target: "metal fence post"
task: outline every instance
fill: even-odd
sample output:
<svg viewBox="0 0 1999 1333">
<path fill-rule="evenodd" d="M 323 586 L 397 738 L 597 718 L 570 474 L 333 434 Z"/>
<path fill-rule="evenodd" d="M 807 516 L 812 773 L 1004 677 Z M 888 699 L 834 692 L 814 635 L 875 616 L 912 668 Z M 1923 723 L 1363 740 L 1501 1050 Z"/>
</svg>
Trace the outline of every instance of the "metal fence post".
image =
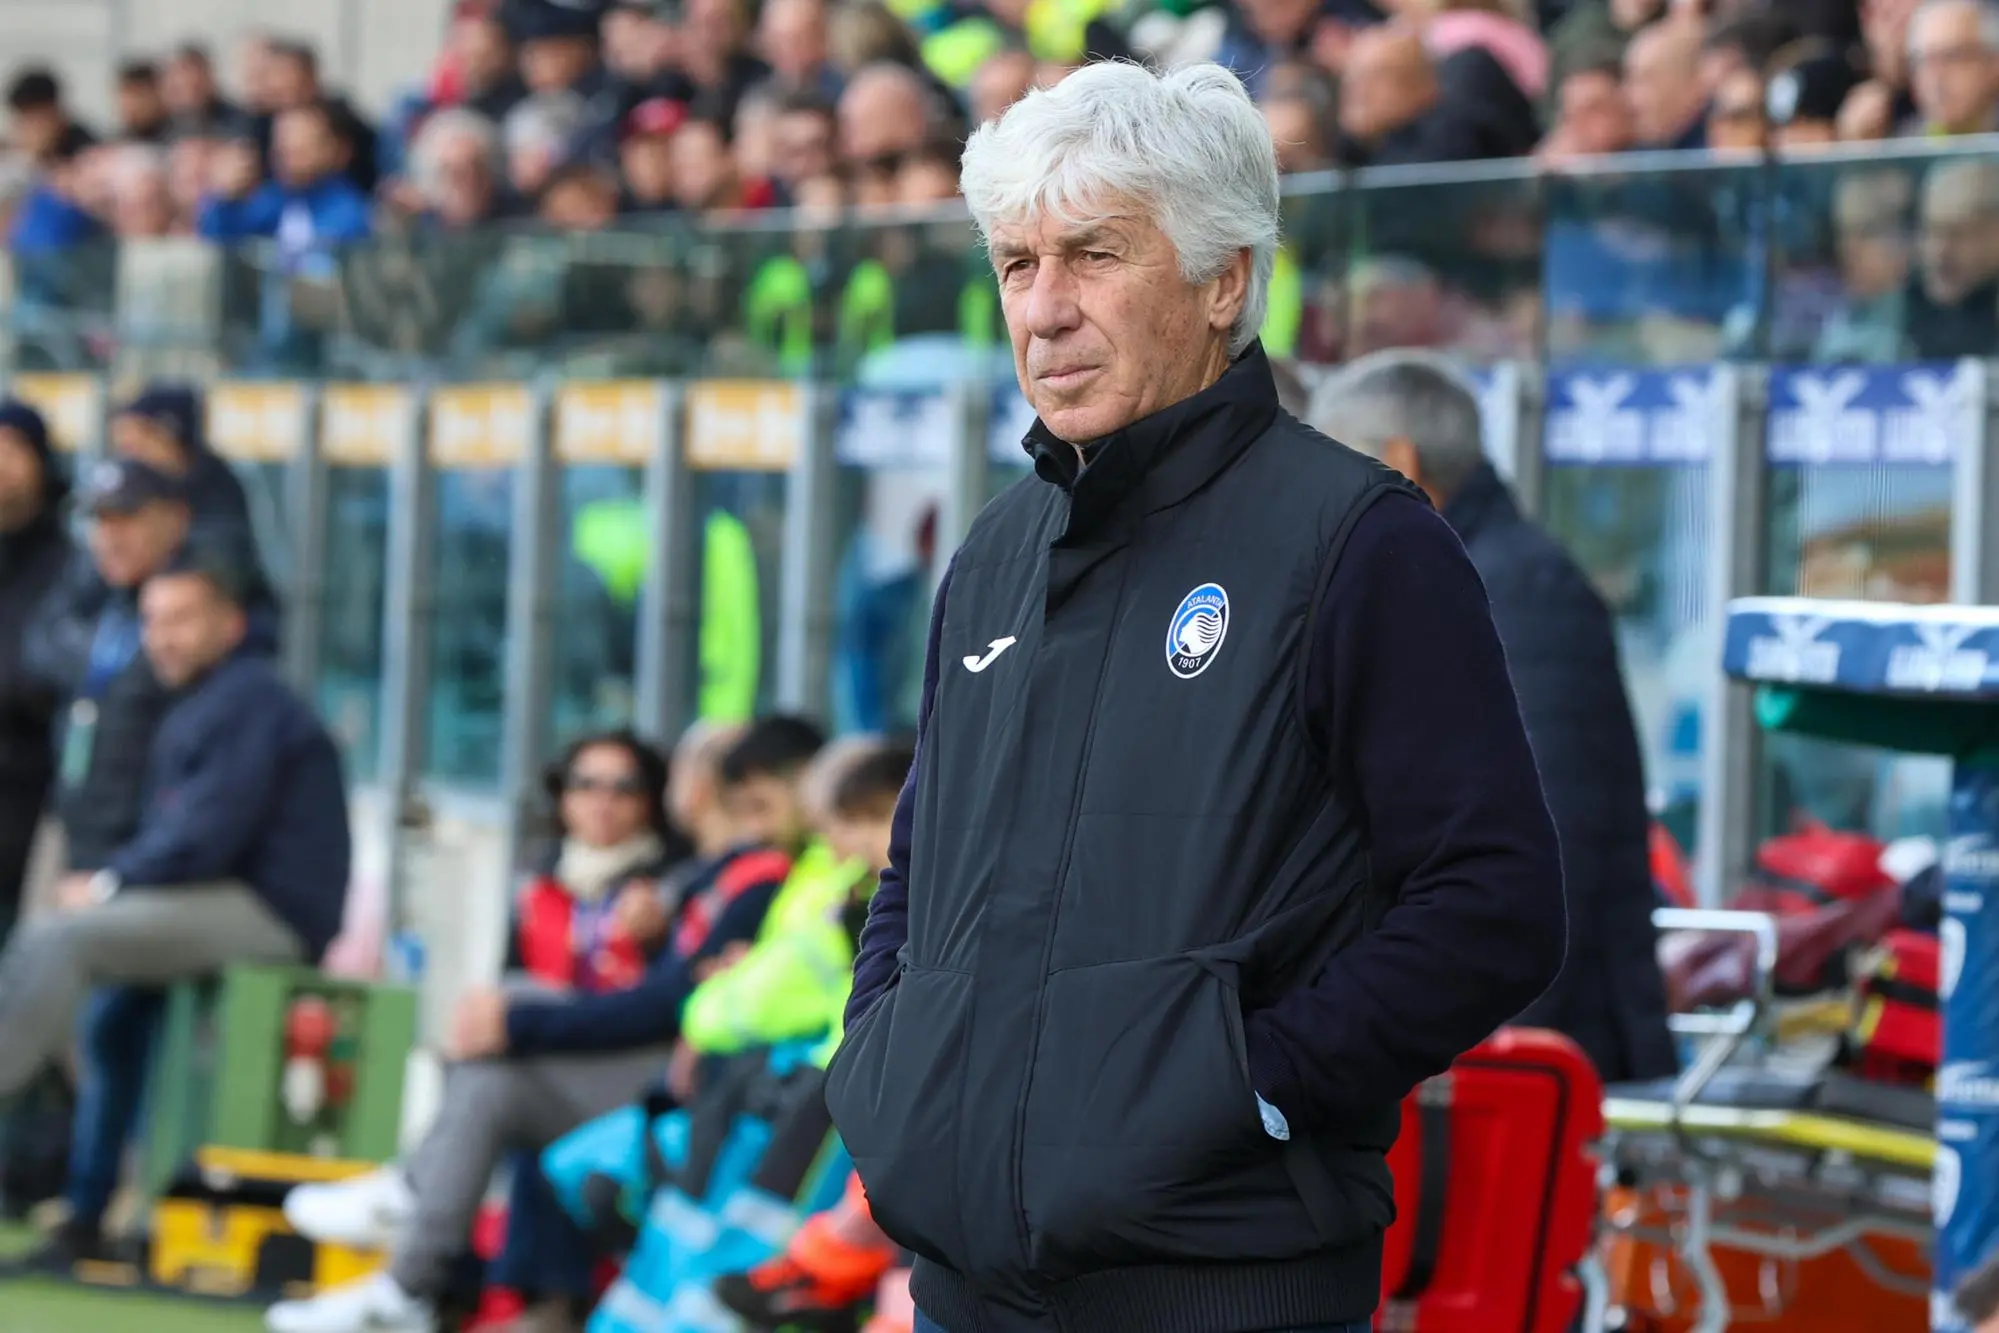
<svg viewBox="0 0 1999 1333">
<path fill-rule="evenodd" d="M 660 419 L 645 473 L 644 500 L 650 537 L 647 576 L 641 587 L 636 657 L 635 720 L 640 732 L 670 744 L 689 723 L 691 644 L 698 631 L 694 577 L 695 557 L 689 542 L 692 529 L 692 479 L 683 450 L 684 388 L 679 381 L 661 384 Z"/>
</svg>

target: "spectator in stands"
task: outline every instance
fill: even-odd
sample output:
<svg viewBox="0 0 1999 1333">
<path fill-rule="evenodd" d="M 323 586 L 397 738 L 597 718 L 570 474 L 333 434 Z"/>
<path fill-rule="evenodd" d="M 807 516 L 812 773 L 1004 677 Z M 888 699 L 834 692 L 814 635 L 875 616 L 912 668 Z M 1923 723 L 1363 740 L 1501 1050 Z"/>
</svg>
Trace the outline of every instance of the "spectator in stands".
<svg viewBox="0 0 1999 1333">
<path fill-rule="evenodd" d="M 773 168 L 778 183 L 788 191 L 795 190 L 800 182 L 825 174 L 833 168 L 836 125 L 833 103 L 812 93 L 796 93 L 787 96 L 781 104 L 775 129 Z"/>
<path fill-rule="evenodd" d="M 1661 17 L 1668 10 L 1667 0 L 1576 0 L 1548 32 L 1553 78 L 1557 86 L 1572 71 L 1610 59 L 1619 59 L 1634 34 Z"/>
<path fill-rule="evenodd" d="M 1920 126 L 1920 119 L 1910 91 L 1909 46 L 1910 22 L 1921 0 L 1860 0 L 1859 15 L 1867 58 L 1868 80 L 1857 87 L 1849 98 L 1882 103 L 1881 120 L 1885 127 L 1877 138 Z M 1871 122 L 1874 112 L 1870 107 L 1865 118 Z"/>
<path fill-rule="evenodd" d="M 731 212 L 746 206 L 744 186 L 731 153 L 727 127 L 717 119 L 697 116 L 685 122 L 669 141 L 673 196 L 676 207 L 696 215 Z"/>
<path fill-rule="evenodd" d="M 276 119 L 273 143 L 275 180 L 233 195 L 216 194 L 205 200 L 197 226 L 204 239 L 225 243 L 260 237 L 277 240 L 286 271 L 322 270 L 333 247 L 367 238 L 372 228 L 370 199 L 344 170 L 350 159 L 347 143 L 341 138 L 335 111 L 324 103 L 310 103 L 285 109 Z M 230 182 L 241 190 L 246 182 Z"/>
<path fill-rule="evenodd" d="M 51 71 L 36 66 L 19 73 L 8 88 L 8 104 L 11 114 L 10 136 L 13 147 L 41 167 L 70 159 L 96 142 L 94 136 L 72 117 L 65 104 L 61 84 Z"/>
<path fill-rule="evenodd" d="M 509 1151 L 538 1150 L 582 1123 L 631 1101 L 658 1076 L 677 1033 L 685 999 L 729 945 L 752 939 L 791 862 L 782 850 L 799 840 L 796 777 L 824 740 L 810 723 L 779 717 L 754 722 L 721 762 L 718 786 L 737 846 L 710 860 L 691 884 L 661 952 L 636 985 L 617 992 L 514 999 L 499 989 L 475 990 L 459 1000 L 448 1050 L 454 1060 L 438 1119 L 414 1154 L 398 1167 L 338 1185 L 295 1189 L 286 1201 L 286 1216 L 301 1233 L 325 1241 L 390 1249 L 388 1272 L 310 1300 L 273 1306 L 266 1323 L 276 1333 L 431 1333 L 434 1307 L 496 1165 Z"/>
<path fill-rule="evenodd" d="M 410 200 L 421 223 L 442 232 L 455 232 L 479 226 L 496 217 L 500 196 L 502 161 L 499 133 L 490 118 L 467 107 L 453 107 L 434 113 L 423 124 L 410 150 Z"/>
<path fill-rule="evenodd" d="M 332 135 L 341 148 L 338 170 L 363 194 L 374 191 L 380 177 L 375 130 L 346 99 L 325 89 L 320 78 L 316 51 L 306 44 L 285 42 L 272 45 L 268 75 L 272 110 L 271 153 L 279 177 L 285 176 L 282 120 L 285 112 L 315 108 L 324 115 Z"/>
<path fill-rule="evenodd" d="M 1709 147 L 1717 152 L 1740 153 L 1759 153 L 1768 146 L 1769 132 L 1764 81 L 1754 68 L 1740 68 L 1723 76 L 1708 104 L 1704 134 Z"/>
<path fill-rule="evenodd" d="M 1633 38 L 1624 56 L 1625 86 L 1631 108 L 1637 148 L 1646 149 L 1695 149 L 1707 147 L 1705 113 L 1709 92 L 1700 79 L 1701 32 L 1697 24 L 1681 19 L 1665 19 L 1646 28 Z"/>
<path fill-rule="evenodd" d="M 685 101 L 693 95 L 693 85 L 674 68 L 675 33 L 669 19 L 668 6 L 659 0 L 617 0 L 604 13 L 600 26 L 602 59 L 618 91 L 620 107 L 627 111 L 640 102 L 659 95 Z"/>
<path fill-rule="evenodd" d="M 1420 20 L 1424 42 L 1435 60 L 1442 61 L 1465 47 L 1477 46 L 1493 57 L 1524 95 L 1538 103 L 1547 96 L 1550 84 L 1549 53 L 1539 33 L 1524 19 L 1524 0 L 1415 0 L 1402 6 L 1405 15 Z"/>
<path fill-rule="evenodd" d="M 1922 185 L 1918 250 L 1918 279 L 1910 295 L 1907 316 L 1908 353 L 1913 360 L 1937 360 L 1986 354 L 1999 340 L 1999 165 L 1982 160 L 1946 161 L 1932 166 Z"/>
<path fill-rule="evenodd" d="M 940 118 L 930 87 L 922 77 L 906 66 L 883 62 L 869 65 L 853 73 L 839 102 L 837 112 L 840 160 L 864 190 L 888 180 L 899 170 L 903 155 L 918 149 L 939 126 Z"/>
<path fill-rule="evenodd" d="M 156 380 L 113 411 L 107 426 L 111 452 L 181 480 L 197 531 L 232 529 L 238 537 L 248 538 L 252 525 L 246 494 L 237 473 L 206 445 L 203 400 L 193 386 Z"/>
<path fill-rule="evenodd" d="M 1830 145 L 1838 140 L 1837 118 L 1857 79 L 1850 62 L 1837 54 L 1813 54 L 1773 73 L 1767 91 L 1767 110 L 1773 133 L 1773 146 L 1782 151 L 1803 151 Z"/>
<path fill-rule="evenodd" d="M 1720 18 L 1708 25 L 1702 43 L 1700 62 L 1700 83 L 1710 96 L 1716 95 L 1727 78 L 1744 72 L 1758 74 L 1769 71 L 1787 45 L 1799 40 L 1799 31 L 1784 13 L 1757 11 Z"/>
<path fill-rule="evenodd" d="M 487 6 L 460 6 L 448 28 L 447 51 L 453 76 L 450 105 L 467 109 L 498 123 L 527 93 L 512 40 L 497 10 Z"/>
<path fill-rule="evenodd" d="M 748 30 L 743 0 L 686 0 L 681 30 L 680 71 L 691 81 L 705 109 L 732 121 L 738 102 L 747 91 L 772 76 L 770 67 L 747 50 Z"/>
<path fill-rule="evenodd" d="M 1562 1031 L 1579 1042 L 1607 1083 L 1669 1077 L 1678 1069 L 1651 919 L 1655 898 L 1649 864 L 1649 814 L 1640 746 L 1623 682 L 1611 613 L 1582 571 L 1556 541 L 1526 519 L 1484 454 L 1479 401 L 1445 360 L 1433 354 L 1394 350 L 1352 362 L 1315 394 L 1311 420 L 1322 431 L 1389 464 L 1423 488 L 1458 535 L 1485 586 L 1560 844 L 1570 943 L 1567 962 L 1554 985 L 1517 1020 Z"/>
<path fill-rule="evenodd" d="M 145 763 L 147 796 L 137 828 L 86 881 L 68 883 L 58 916 L 23 931 L 0 962 L 0 1098 L 13 1094 L 64 1049 L 91 986 L 159 987 L 207 976 L 234 963 L 315 963 L 338 932 L 343 916 L 351 854 L 345 787 L 337 748 L 321 722 L 252 645 L 242 583 L 226 552 L 189 548 L 172 566 L 147 578 L 141 597 L 144 656 L 170 702 Z M 49 1258 L 86 1257 L 102 1251 L 101 1214 L 109 1189 L 66 1222 Z"/>
<path fill-rule="evenodd" d="M 683 103 L 657 97 L 641 103 L 627 115 L 618 152 L 624 193 L 622 204 L 624 211 L 640 214 L 669 211 L 677 206 L 672 140 L 686 122 L 687 109 Z"/>
<path fill-rule="evenodd" d="M 241 36 L 237 50 L 238 74 L 237 84 L 242 96 L 242 110 L 254 123 L 259 144 L 267 147 L 270 138 L 271 118 L 277 108 L 275 60 L 276 38 L 267 31 L 251 30 Z"/>
<path fill-rule="evenodd" d="M 113 234 L 122 241 L 165 237 L 179 230 L 168 171 L 168 159 L 162 150 L 139 143 L 116 147 L 109 174 L 111 193 L 110 219 Z"/>
<path fill-rule="evenodd" d="M 102 237 L 103 227 L 85 203 L 88 149 L 66 140 L 55 145 L 39 162 L 42 171 L 29 187 L 16 212 L 7 244 L 17 256 L 50 255 Z M 68 300 L 68 289 L 61 274 L 36 265 L 18 267 L 16 277 L 24 296 L 58 306 Z"/>
<path fill-rule="evenodd" d="M 585 128 L 588 111 L 583 99 L 571 91 L 532 95 L 517 105 L 501 127 L 506 159 L 508 195 L 502 209 L 506 214 L 518 214 L 532 211 L 553 170 L 566 159 Z"/>
<path fill-rule="evenodd" d="M 212 130 L 225 121 L 236 119 L 241 113 L 219 93 L 208 48 L 196 42 L 187 42 L 176 48 L 163 67 L 160 88 L 162 100 L 176 127 L 182 130 Z"/>
<path fill-rule="evenodd" d="M 551 177 L 544 189 L 539 208 L 539 218 L 556 231 L 582 233 L 600 231 L 611 225 L 618 215 L 619 187 L 616 177 L 605 168 L 589 161 L 576 161 L 559 168 Z"/>
<path fill-rule="evenodd" d="M 1834 192 L 1832 210 L 1842 305 L 1826 322 L 1811 356 L 1816 363 L 1893 363 L 1902 357 L 1911 270 L 1911 211 L 1915 191 L 1906 171 L 1891 167 L 1843 174 Z"/>
<path fill-rule="evenodd" d="M 1921 132 L 1933 136 L 1980 134 L 1999 129 L 1999 10 L 1985 0 L 1923 0 L 1908 25 L 1908 58 L 1913 99 L 1920 118 Z"/>
<path fill-rule="evenodd" d="M 1896 93 L 1879 80 L 1869 79 L 1856 84 L 1841 105 L 1836 123 L 1837 138 L 1842 142 L 1876 142 L 1892 135 L 1896 104 Z"/>
<path fill-rule="evenodd" d="M 121 139 L 162 146 L 166 141 L 169 115 L 163 98 L 157 66 L 146 60 L 133 60 L 120 65 L 116 79 L 116 112 Z"/>
<path fill-rule="evenodd" d="M 1215 59 L 1234 70 L 1253 94 L 1261 97 L 1267 72 L 1295 58 L 1315 59 L 1333 74 L 1343 74 L 1344 54 L 1354 35 L 1384 20 L 1383 8 L 1369 0 L 1247 0 L 1233 8 L 1231 26 Z"/>
<path fill-rule="evenodd" d="M 1263 109 L 1277 152 L 1280 172 L 1286 174 L 1327 170 L 1335 165 L 1325 128 L 1333 122 L 1329 94 L 1320 86 L 1311 93 L 1302 91 L 1265 98 Z"/>
<path fill-rule="evenodd" d="M 757 35 L 761 56 L 772 69 L 771 82 L 779 93 L 810 92 L 835 100 L 841 93 L 841 79 L 829 56 L 827 0 L 767 0 L 759 19 Z"/>
<path fill-rule="evenodd" d="M 1343 166 L 1414 164 L 1514 156 L 1528 152 L 1538 134 L 1531 106 L 1502 68 L 1481 47 L 1465 47 L 1441 65 L 1433 61 L 1416 29 L 1398 23 L 1370 29 L 1355 37 L 1340 80 L 1337 154 Z"/>
<path fill-rule="evenodd" d="M 1035 85 L 1036 62 L 1032 54 L 1024 49 L 1008 49 L 996 53 L 984 60 L 971 78 L 967 94 L 973 126 L 982 125 L 996 118 L 1021 98 Z"/>
<path fill-rule="evenodd" d="M 51 683 L 29 670 L 24 640 L 37 612 L 69 567 L 71 555 L 64 510 L 68 487 L 40 412 L 17 398 L 0 399 L 0 942 L 10 935 L 20 909 L 30 853 L 55 772 L 53 732 L 57 695 Z"/>
<path fill-rule="evenodd" d="M 1625 151 L 1633 144 L 1633 126 L 1630 106 L 1623 89 L 1621 68 L 1615 61 L 1577 67 L 1563 77 L 1558 90 L 1558 113 L 1556 122 L 1535 154 L 1544 163 L 1558 164 L 1572 159 Z"/>
</svg>

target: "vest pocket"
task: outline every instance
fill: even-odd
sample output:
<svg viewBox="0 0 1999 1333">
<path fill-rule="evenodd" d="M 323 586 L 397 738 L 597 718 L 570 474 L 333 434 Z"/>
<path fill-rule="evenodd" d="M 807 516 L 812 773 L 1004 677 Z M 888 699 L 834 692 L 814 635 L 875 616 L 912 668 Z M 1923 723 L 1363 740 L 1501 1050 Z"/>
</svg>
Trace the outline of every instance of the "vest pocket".
<svg viewBox="0 0 1999 1333">
<path fill-rule="evenodd" d="M 970 976 L 959 972 L 910 968 L 849 1031 L 829 1064 L 826 1085 L 827 1106 L 866 1190 L 874 1219 L 896 1242 L 932 1260 L 960 1269 L 965 1266 L 957 1192 L 957 1137 L 968 1021 Z"/>
<path fill-rule="evenodd" d="M 1176 956 L 1064 970 L 1050 977 L 1038 1055 L 1031 1075 L 1022 1157 L 1022 1190 L 1036 1275 L 1055 1279 L 1111 1267 L 1150 1262 L 1285 1259 L 1317 1249 L 1322 1241 L 1289 1178 L 1280 1144 L 1265 1132 L 1247 1072 L 1239 1003 L 1234 988 L 1191 957 Z"/>
</svg>

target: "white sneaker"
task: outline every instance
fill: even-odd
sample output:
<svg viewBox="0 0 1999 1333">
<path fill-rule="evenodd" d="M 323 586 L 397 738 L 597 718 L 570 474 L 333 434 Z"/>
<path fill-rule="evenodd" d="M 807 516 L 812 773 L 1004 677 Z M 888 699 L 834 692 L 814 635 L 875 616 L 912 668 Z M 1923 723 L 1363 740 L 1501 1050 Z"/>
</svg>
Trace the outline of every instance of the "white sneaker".
<svg viewBox="0 0 1999 1333">
<path fill-rule="evenodd" d="M 265 1312 L 265 1325 L 269 1333 L 439 1333 L 435 1313 L 428 1303 L 406 1293 L 386 1272 L 322 1293 L 310 1299 L 278 1303 Z"/>
<path fill-rule="evenodd" d="M 310 1240 L 358 1249 L 387 1249 L 414 1212 L 415 1198 L 399 1171 L 389 1168 L 341 1182 L 295 1186 L 286 1196 L 283 1207 L 284 1216 L 293 1229 Z"/>
</svg>

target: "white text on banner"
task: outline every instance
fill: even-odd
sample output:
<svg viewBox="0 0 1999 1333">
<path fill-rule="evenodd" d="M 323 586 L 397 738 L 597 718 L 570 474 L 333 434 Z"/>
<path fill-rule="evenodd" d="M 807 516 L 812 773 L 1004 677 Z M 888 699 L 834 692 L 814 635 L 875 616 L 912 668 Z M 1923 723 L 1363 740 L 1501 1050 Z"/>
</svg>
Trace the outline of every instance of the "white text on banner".
<svg viewBox="0 0 1999 1333">
<path fill-rule="evenodd" d="M 305 392 L 301 386 L 290 384 L 251 384 L 218 382 L 209 392 L 207 404 L 207 429 L 210 446 L 220 455 L 238 460 L 280 462 L 299 456 L 304 444 Z"/>
<path fill-rule="evenodd" d="M 516 385 L 471 385 L 436 389 L 431 397 L 429 448 L 430 457 L 439 467 L 463 469 L 512 466 L 524 456 L 531 426 L 532 396 L 526 388 Z"/>
<path fill-rule="evenodd" d="M 710 471 L 786 471 L 803 452 L 807 427 L 804 394 L 797 385 L 780 381 L 715 381 L 692 384 L 688 391 L 686 458 L 691 469 Z"/>
<path fill-rule="evenodd" d="M 564 463 L 623 464 L 640 468 L 647 463 L 658 441 L 662 425 L 664 389 L 657 383 L 644 381 L 567 384 L 558 394 L 555 409 L 554 446 L 557 458 Z"/>
<path fill-rule="evenodd" d="M 390 385 L 328 385 L 321 397 L 321 454 L 330 465 L 367 467 L 388 465 L 398 454 L 411 424 L 412 405 L 410 391 Z"/>
</svg>

